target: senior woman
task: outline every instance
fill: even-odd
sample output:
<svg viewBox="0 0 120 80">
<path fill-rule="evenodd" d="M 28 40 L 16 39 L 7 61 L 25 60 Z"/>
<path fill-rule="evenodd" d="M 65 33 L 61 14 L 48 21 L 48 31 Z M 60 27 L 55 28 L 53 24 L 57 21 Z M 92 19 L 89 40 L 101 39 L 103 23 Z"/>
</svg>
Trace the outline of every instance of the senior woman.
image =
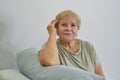
<svg viewBox="0 0 120 80">
<path fill-rule="evenodd" d="M 77 33 L 80 28 L 81 21 L 79 16 L 74 12 L 71 10 L 67 10 L 60 12 L 56 17 L 56 19 L 51 21 L 47 28 L 49 35 L 47 42 L 44 44 L 39 52 L 39 57 L 41 65 L 46 66 L 63 65 L 69 66 L 85 70 L 86 71 L 92 72 L 101 76 L 104 77 L 104 74 L 101 65 L 94 48 L 92 44 L 87 41 L 86 41 L 79 39 L 76 38 L 77 34 Z M 59 37 L 57 40 L 56 37 L 56 33 Z"/>
</svg>

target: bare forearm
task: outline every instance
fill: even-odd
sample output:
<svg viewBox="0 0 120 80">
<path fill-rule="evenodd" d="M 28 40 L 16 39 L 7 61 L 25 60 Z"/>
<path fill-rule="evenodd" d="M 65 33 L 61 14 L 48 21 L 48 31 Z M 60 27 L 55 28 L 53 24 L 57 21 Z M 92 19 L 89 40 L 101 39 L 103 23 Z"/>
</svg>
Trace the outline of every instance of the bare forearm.
<svg viewBox="0 0 120 80">
<path fill-rule="evenodd" d="M 95 73 L 105 78 L 105 76 L 103 72 L 101 64 L 97 64 L 99 65 L 95 66 Z"/>
<path fill-rule="evenodd" d="M 54 53 L 58 53 L 56 41 L 56 35 L 52 34 L 51 34 L 48 39 L 46 47 L 47 50 L 49 50 Z"/>
<path fill-rule="evenodd" d="M 47 44 L 44 50 L 40 52 L 40 60 L 41 64 L 45 65 L 46 66 L 55 65 L 60 64 L 58 55 L 58 51 L 56 42 L 56 38 L 54 34 L 52 35 L 50 35 L 48 39 Z"/>
</svg>

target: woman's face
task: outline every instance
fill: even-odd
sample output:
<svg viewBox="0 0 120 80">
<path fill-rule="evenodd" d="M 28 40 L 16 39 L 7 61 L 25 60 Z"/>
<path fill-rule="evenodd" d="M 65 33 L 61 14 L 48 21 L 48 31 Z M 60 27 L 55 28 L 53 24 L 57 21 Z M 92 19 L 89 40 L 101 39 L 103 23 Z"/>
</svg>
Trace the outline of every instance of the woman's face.
<svg viewBox="0 0 120 80">
<path fill-rule="evenodd" d="M 64 42 L 68 41 L 67 42 L 74 40 L 77 34 L 78 29 L 77 22 L 75 18 L 66 18 L 61 20 L 60 19 L 60 23 L 59 21 L 57 32 L 61 40 L 66 41 Z"/>
</svg>

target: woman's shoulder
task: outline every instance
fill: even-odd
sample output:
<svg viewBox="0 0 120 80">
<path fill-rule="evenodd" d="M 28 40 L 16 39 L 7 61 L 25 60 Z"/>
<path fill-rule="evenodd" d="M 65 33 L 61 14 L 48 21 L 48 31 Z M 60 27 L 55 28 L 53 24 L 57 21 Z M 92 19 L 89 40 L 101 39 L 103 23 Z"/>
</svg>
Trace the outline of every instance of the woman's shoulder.
<svg viewBox="0 0 120 80">
<path fill-rule="evenodd" d="M 86 40 L 80 39 L 78 39 L 79 42 L 85 44 L 91 44 L 91 42 Z"/>
<path fill-rule="evenodd" d="M 93 44 L 89 41 L 81 39 L 78 39 L 80 44 L 81 44 L 81 46 L 89 47 L 93 47 Z"/>
</svg>

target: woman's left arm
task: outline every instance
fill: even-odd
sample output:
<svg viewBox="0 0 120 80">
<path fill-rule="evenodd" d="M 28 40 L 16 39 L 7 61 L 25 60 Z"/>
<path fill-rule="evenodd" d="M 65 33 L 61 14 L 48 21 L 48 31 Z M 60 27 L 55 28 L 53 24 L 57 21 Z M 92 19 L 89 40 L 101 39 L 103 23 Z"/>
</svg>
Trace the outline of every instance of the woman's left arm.
<svg viewBox="0 0 120 80">
<path fill-rule="evenodd" d="M 103 72 L 101 64 L 99 64 L 95 66 L 95 73 L 105 78 L 104 72 Z"/>
</svg>

